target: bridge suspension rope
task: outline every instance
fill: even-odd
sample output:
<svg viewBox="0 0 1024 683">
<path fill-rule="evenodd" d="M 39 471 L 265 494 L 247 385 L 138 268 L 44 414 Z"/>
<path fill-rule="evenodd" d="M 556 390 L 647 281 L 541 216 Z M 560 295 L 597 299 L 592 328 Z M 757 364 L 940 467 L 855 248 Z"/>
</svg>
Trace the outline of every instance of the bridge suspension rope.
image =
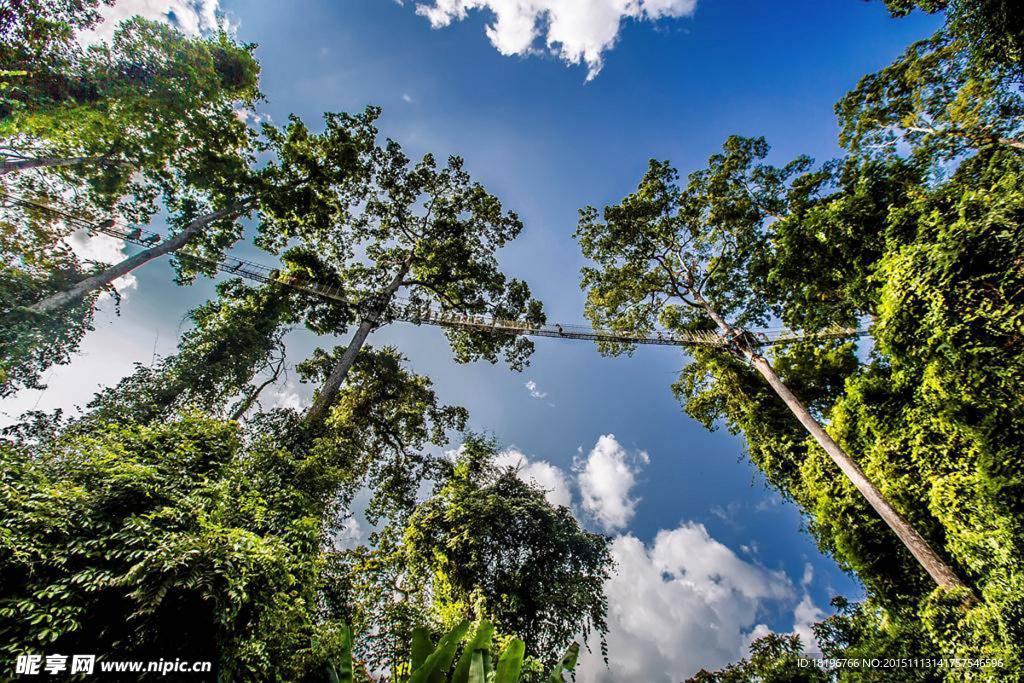
<svg viewBox="0 0 1024 683">
<path fill-rule="evenodd" d="M 482 315 L 471 315 L 419 305 L 404 299 L 396 299 L 385 313 L 388 318 L 417 325 L 429 324 L 435 326 L 503 334 L 582 340 L 613 344 L 644 345 L 728 347 L 735 341 L 714 331 L 661 331 L 646 335 L 596 328 L 580 325 L 556 323 L 537 325 L 521 320 L 514 320 Z M 176 257 L 213 267 L 222 272 L 252 281 L 276 284 L 325 299 L 349 305 L 359 305 L 345 296 L 342 287 L 319 282 L 232 255 L 217 259 L 182 250 L 175 253 Z M 144 248 L 151 247 L 163 240 L 161 235 L 137 226 L 119 226 L 112 220 L 94 222 L 56 208 L 0 191 L 1 198 L 24 209 L 44 211 L 63 220 L 71 227 L 104 234 Z M 746 342 L 756 346 L 782 345 L 808 339 L 836 339 L 868 335 L 866 327 L 835 327 L 811 333 L 804 333 L 783 328 L 752 330 Z"/>
</svg>

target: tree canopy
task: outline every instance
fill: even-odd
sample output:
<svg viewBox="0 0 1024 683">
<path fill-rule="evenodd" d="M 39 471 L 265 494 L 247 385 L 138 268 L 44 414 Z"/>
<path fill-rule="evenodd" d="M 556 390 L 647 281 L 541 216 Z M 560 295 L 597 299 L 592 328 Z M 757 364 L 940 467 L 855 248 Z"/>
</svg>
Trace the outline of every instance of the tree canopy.
<svg viewBox="0 0 1024 683">
<path fill-rule="evenodd" d="M 540 488 L 519 478 L 514 468 L 499 468 L 492 463 L 498 448 L 493 440 L 470 435 L 451 460 L 440 460 L 431 495 L 416 506 L 410 516 L 378 533 L 376 550 L 360 549 L 339 556 L 339 591 L 335 599 L 340 614 L 367 629 L 377 626 L 378 632 L 361 648 L 371 661 L 393 665 L 393 642 L 408 642 L 415 627 L 425 626 L 444 631 L 465 619 L 487 618 L 504 636 L 515 635 L 524 641 L 525 654 L 550 668 L 574 638 L 593 631 L 602 636 L 606 631 L 607 604 L 602 588 L 613 567 L 606 537 L 582 530 L 568 508 L 551 506 Z"/>
</svg>

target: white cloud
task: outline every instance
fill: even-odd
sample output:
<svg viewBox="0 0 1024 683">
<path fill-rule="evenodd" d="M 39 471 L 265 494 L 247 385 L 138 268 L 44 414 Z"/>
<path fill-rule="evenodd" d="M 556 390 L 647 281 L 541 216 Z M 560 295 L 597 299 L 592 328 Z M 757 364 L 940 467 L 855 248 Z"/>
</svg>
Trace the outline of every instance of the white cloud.
<svg viewBox="0 0 1024 683">
<path fill-rule="evenodd" d="M 80 33 L 79 40 L 86 44 L 109 40 L 122 20 L 138 15 L 151 20 L 164 20 L 187 35 L 196 36 L 222 29 L 230 29 L 229 25 L 221 15 L 218 0 L 118 0 L 113 7 L 101 6 L 99 11 L 104 20 L 91 31 Z"/>
<path fill-rule="evenodd" d="M 736 501 L 731 501 L 724 506 L 716 505 L 710 508 L 709 512 L 731 526 L 736 527 L 740 526 L 736 520 L 742 509 L 742 504 Z"/>
<path fill-rule="evenodd" d="M 794 622 L 793 633 L 799 636 L 805 652 L 814 653 L 820 652 L 820 647 L 815 638 L 812 626 L 826 618 L 827 614 L 814 604 L 810 595 L 806 592 L 794 611 Z"/>
<path fill-rule="evenodd" d="M 83 229 L 77 231 L 66 237 L 64 241 L 81 261 L 110 265 L 120 262 L 127 257 L 124 240 L 101 233 L 90 235 L 88 231 Z M 137 279 L 133 274 L 129 273 L 113 281 L 114 288 L 124 296 L 127 290 L 137 288 Z"/>
<path fill-rule="evenodd" d="M 335 533 L 333 539 L 334 548 L 338 550 L 345 550 L 354 548 L 361 544 L 365 539 L 365 535 L 364 530 L 358 519 L 354 515 L 350 515 L 342 523 L 340 527 Z"/>
<path fill-rule="evenodd" d="M 582 495 L 583 508 L 607 531 L 617 531 L 625 528 L 634 515 L 638 500 L 629 496 L 636 481 L 636 473 L 641 465 L 649 462 L 649 455 L 643 450 L 631 457 L 611 433 L 600 437 L 584 462 L 578 464 L 578 480 Z"/>
<path fill-rule="evenodd" d="M 407 103 L 411 104 L 414 101 L 411 95 L 407 93 L 403 93 L 402 96 L 402 100 Z"/>
<path fill-rule="evenodd" d="M 293 410 L 297 412 L 303 410 L 309 402 L 299 394 L 298 389 L 293 382 L 289 381 L 282 386 L 277 387 L 271 395 L 271 408 L 284 408 Z"/>
<path fill-rule="evenodd" d="M 809 587 L 813 580 L 814 575 L 814 571 L 813 566 L 810 562 L 805 562 L 804 571 L 801 580 L 801 585 L 805 590 Z"/>
<path fill-rule="evenodd" d="M 524 386 L 526 387 L 529 392 L 531 397 L 537 399 L 542 399 L 548 396 L 548 393 L 541 391 L 538 385 L 532 380 L 526 382 Z"/>
<path fill-rule="evenodd" d="M 495 464 L 500 467 L 515 467 L 519 478 L 524 481 L 532 483 L 545 490 L 547 499 L 552 505 L 572 508 L 572 496 L 565 472 L 560 468 L 545 461 L 532 461 L 524 454 L 513 447 L 498 454 L 494 460 Z"/>
<path fill-rule="evenodd" d="M 433 28 L 441 28 L 464 19 L 470 10 L 490 10 L 495 20 L 486 27 L 485 32 L 491 43 L 503 55 L 527 55 L 541 52 L 537 42 L 543 41 L 545 49 L 570 64 L 587 64 L 587 80 L 594 78 L 603 67 L 603 53 L 615 45 L 623 19 L 654 22 L 664 18 L 678 18 L 693 15 L 698 0 L 433 0 L 432 4 L 425 3 L 417 4 L 416 12 L 428 19 Z"/>
<path fill-rule="evenodd" d="M 820 647 L 814 635 L 812 626 L 827 617 L 826 613 L 815 605 L 808 591 L 814 578 L 814 569 L 812 563 L 806 562 L 800 584 L 804 592 L 802 600 L 796 607 L 794 611 L 794 624 L 792 633 L 799 636 L 805 652 L 812 652 L 816 653 L 820 651 Z"/>
<path fill-rule="evenodd" d="M 718 668 L 743 656 L 752 638 L 768 632 L 758 621 L 765 603 L 794 599 L 793 584 L 784 573 L 771 571 L 741 559 L 734 552 L 711 537 L 703 525 L 690 522 L 671 530 L 660 530 L 650 548 L 631 534 L 617 537 L 610 548 L 618 569 L 605 585 L 609 604 L 609 668 L 599 659 L 595 642 L 591 642 L 592 653 L 585 656 L 578 679 L 583 683 L 602 683 L 609 681 L 675 682 L 694 674 L 699 668 Z"/>
<path fill-rule="evenodd" d="M 800 639 L 803 651 L 810 654 L 820 654 L 820 646 L 817 641 L 812 627 L 829 615 L 815 604 L 809 593 L 809 589 L 814 577 L 814 567 L 807 561 L 800 582 L 803 593 L 802 598 L 795 608 L 793 614 L 794 623 L 790 634 L 797 635 Z M 745 654 L 749 652 L 750 645 L 756 640 L 771 633 L 771 629 L 760 623 L 748 636 L 744 648 Z"/>
<path fill-rule="evenodd" d="M 263 121 L 272 122 L 272 118 L 269 114 L 263 113 L 259 113 L 249 108 L 241 106 L 236 106 L 233 111 L 236 117 L 240 122 L 249 124 L 253 127 L 258 127 Z"/>
<path fill-rule="evenodd" d="M 777 493 L 774 492 L 767 497 L 757 502 L 754 506 L 755 511 L 760 512 L 766 512 L 777 508 L 783 503 L 781 496 Z"/>
</svg>

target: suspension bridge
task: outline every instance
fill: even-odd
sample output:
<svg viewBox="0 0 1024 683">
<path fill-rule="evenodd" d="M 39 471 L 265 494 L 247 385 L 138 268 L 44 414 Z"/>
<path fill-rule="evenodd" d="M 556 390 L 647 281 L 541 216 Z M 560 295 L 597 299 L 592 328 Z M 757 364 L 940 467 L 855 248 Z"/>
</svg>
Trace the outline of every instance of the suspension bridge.
<svg viewBox="0 0 1024 683">
<path fill-rule="evenodd" d="M 538 325 L 529 322 L 434 308 L 396 297 L 386 312 L 388 318 L 417 325 L 429 324 L 435 326 L 503 334 L 582 340 L 613 344 L 640 345 L 726 347 L 733 343 L 733 339 L 713 331 L 661 331 L 645 335 L 595 328 L 581 325 L 553 323 Z M 180 250 L 174 256 L 212 267 L 224 273 L 256 282 L 279 285 L 325 299 L 349 305 L 357 304 L 346 297 L 341 287 L 320 282 L 232 255 L 217 259 Z M 160 234 L 135 226 L 119 226 L 112 220 L 94 222 L 59 209 L 0 191 L 0 195 L 5 201 L 29 211 L 44 211 L 64 221 L 72 228 L 85 230 L 92 234 L 101 233 L 144 248 L 149 248 L 161 242 L 163 238 Z M 868 328 L 836 327 L 812 333 L 805 333 L 779 328 L 750 331 L 745 343 L 762 347 L 786 344 L 809 339 L 835 339 L 867 335 Z"/>
</svg>

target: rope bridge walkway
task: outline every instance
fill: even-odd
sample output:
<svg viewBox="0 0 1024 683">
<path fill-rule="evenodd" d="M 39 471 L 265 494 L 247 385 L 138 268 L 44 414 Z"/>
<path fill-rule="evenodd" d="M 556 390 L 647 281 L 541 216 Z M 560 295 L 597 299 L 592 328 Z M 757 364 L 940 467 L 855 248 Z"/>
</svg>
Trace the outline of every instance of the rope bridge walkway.
<svg viewBox="0 0 1024 683">
<path fill-rule="evenodd" d="M 649 336 L 568 324 L 535 325 L 525 321 L 439 310 L 397 298 L 386 313 L 389 318 L 418 325 L 427 324 L 442 327 L 469 329 L 494 333 L 582 340 L 607 343 L 676 346 L 694 346 L 729 347 L 735 340 L 713 331 L 662 331 Z M 217 268 L 224 273 L 263 283 L 273 283 L 326 299 L 350 305 L 355 303 L 345 297 L 341 287 L 286 273 L 266 265 L 229 255 L 219 260 L 179 250 L 174 256 Z M 134 226 L 122 227 L 109 220 L 96 223 L 42 204 L 34 203 L 0 191 L 0 196 L 13 204 L 29 210 L 42 210 L 60 217 L 72 227 L 112 236 L 148 249 L 162 241 L 162 235 Z M 836 327 L 813 333 L 802 333 L 780 328 L 752 331 L 745 343 L 757 346 L 780 345 L 808 339 L 834 339 L 867 335 L 867 328 Z"/>
</svg>

